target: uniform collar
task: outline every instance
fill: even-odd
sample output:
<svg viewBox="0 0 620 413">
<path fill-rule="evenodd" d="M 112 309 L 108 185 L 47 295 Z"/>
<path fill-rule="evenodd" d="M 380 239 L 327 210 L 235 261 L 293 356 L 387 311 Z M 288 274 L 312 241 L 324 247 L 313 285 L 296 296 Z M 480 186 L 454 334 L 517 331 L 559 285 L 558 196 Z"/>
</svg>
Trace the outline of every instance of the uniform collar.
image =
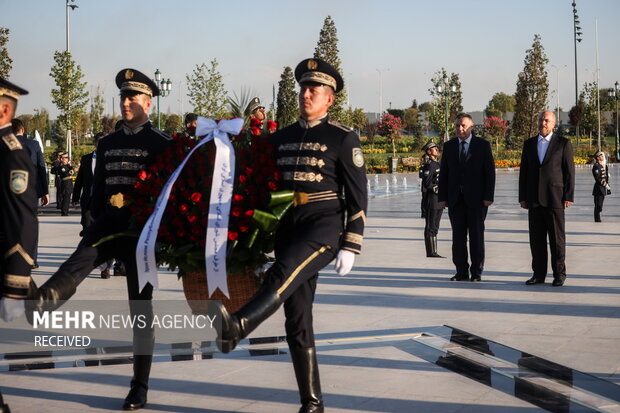
<svg viewBox="0 0 620 413">
<path fill-rule="evenodd" d="M 307 129 L 312 128 L 322 123 L 328 119 L 328 115 L 327 114 L 319 119 L 315 119 L 310 121 L 306 121 L 305 119 L 301 118 L 300 117 L 299 122 L 302 127 L 302 128 Z"/>
<path fill-rule="evenodd" d="M 127 135 L 135 135 L 142 131 L 145 127 L 149 127 L 150 125 L 150 121 L 148 120 L 143 123 L 132 129 L 125 123 L 123 123 L 123 132 Z"/>
</svg>

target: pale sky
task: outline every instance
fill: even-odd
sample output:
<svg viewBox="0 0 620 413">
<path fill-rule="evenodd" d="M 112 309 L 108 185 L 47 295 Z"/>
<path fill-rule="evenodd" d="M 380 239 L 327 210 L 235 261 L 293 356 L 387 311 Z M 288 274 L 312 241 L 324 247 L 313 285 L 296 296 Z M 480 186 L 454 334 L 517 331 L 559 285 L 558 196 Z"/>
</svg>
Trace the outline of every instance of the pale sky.
<svg viewBox="0 0 620 413">
<path fill-rule="evenodd" d="M 112 113 L 113 101 L 118 106 L 118 91 L 114 84 L 115 75 L 121 68 L 130 67 L 151 75 L 158 69 L 173 82 L 173 94 L 160 100 L 161 112 L 186 112 L 192 109 L 188 102 L 185 78 L 198 64 L 217 58 L 229 94 L 249 87 L 268 106 L 272 100 L 272 86 L 276 85 L 285 66 L 293 67 L 304 58 L 312 56 L 325 16 L 331 15 L 338 31 L 340 57 L 351 106 L 378 113 L 381 103 L 382 109 L 408 107 L 414 98 L 420 103 L 430 99 L 428 91 L 433 73 L 443 67 L 460 75 L 463 91 L 463 106 L 466 111 L 482 110 L 495 92 L 514 93 L 517 76 L 535 34 L 540 34 L 549 61 L 550 107 L 555 107 L 557 83 L 555 66 L 559 68 L 560 107 L 567 109 L 574 105 L 575 94 L 574 77 L 573 16 L 571 0 L 468 0 L 390 0 L 317 0 L 310 2 L 291 0 L 258 1 L 164 0 L 76 0 L 77 9 L 70 11 L 70 50 L 83 72 L 90 88 L 103 88 L 107 115 Z M 54 117 L 59 113 L 49 98 L 54 82 L 49 75 L 55 50 L 66 50 L 65 0 L 0 0 L 3 27 L 11 29 L 8 50 L 14 65 L 9 79 L 31 92 L 20 100 L 18 115 L 46 107 Z M 600 85 L 607 88 L 620 79 L 620 0 L 576 0 L 584 40 L 578 44 L 578 67 L 579 85 L 592 80 L 596 73 L 595 21 L 598 21 Z"/>
</svg>

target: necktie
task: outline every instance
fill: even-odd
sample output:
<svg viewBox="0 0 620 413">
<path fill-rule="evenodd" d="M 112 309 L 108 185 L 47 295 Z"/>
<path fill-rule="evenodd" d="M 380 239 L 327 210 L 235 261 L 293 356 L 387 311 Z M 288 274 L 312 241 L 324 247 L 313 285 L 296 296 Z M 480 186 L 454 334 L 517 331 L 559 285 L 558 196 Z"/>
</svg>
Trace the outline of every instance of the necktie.
<svg viewBox="0 0 620 413">
<path fill-rule="evenodd" d="M 467 152 L 466 151 L 466 141 L 462 140 L 464 141 L 461 141 L 460 160 L 463 163 L 465 161 Z"/>
</svg>

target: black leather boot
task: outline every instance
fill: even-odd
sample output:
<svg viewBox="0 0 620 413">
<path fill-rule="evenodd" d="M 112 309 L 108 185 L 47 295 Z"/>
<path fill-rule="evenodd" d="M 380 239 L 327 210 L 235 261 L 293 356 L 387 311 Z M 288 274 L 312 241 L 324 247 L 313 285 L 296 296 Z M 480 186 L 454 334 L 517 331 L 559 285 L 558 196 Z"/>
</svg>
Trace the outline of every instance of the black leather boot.
<svg viewBox="0 0 620 413">
<path fill-rule="evenodd" d="M 318 366 L 315 347 L 303 348 L 290 349 L 297 382 L 300 395 L 301 408 L 299 409 L 299 413 L 320 413 L 324 412 L 324 406 L 321 393 Z"/>
<path fill-rule="evenodd" d="M 29 288 L 29 296 L 25 303 L 26 316 L 29 323 L 33 325 L 33 312 L 40 312 L 53 311 L 57 309 L 67 300 L 75 294 L 77 285 L 74 280 L 69 276 L 64 277 L 56 276 L 51 276 L 42 286 L 33 291 L 33 286 L 37 288 L 32 279 Z"/>
<path fill-rule="evenodd" d="M 123 405 L 123 410 L 137 410 L 143 408 L 147 402 L 148 383 L 152 361 L 152 355 L 134 355 L 134 362 L 133 367 L 134 371 L 134 375 L 131 381 L 131 387 Z"/>
<path fill-rule="evenodd" d="M 274 313 L 281 306 L 281 301 L 279 296 L 276 291 L 266 287 L 262 287 L 243 307 L 233 314 L 231 316 L 221 303 L 218 304 L 222 320 L 221 333 L 217 340 L 217 345 L 219 350 L 224 353 L 228 353 L 234 349 L 240 340 L 244 338 L 252 332 L 257 326 Z"/>
<path fill-rule="evenodd" d="M 424 237 L 426 252 L 426 256 L 428 257 L 432 257 L 432 252 L 433 254 L 432 248 L 431 241 L 430 237 L 426 236 Z"/>
<path fill-rule="evenodd" d="M 437 238 L 436 236 L 432 236 L 431 238 L 430 236 L 431 249 L 432 253 L 431 257 L 438 258 L 446 258 L 438 254 L 437 249 Z"/>
</svg>

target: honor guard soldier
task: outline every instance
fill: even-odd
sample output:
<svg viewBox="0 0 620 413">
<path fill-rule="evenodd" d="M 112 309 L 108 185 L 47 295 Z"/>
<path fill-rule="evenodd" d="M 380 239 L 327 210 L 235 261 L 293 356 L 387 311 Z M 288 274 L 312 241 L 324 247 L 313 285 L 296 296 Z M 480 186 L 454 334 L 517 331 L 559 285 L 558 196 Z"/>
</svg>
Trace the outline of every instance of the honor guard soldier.
<svg viewBox="0 0 620 413">
<path fill-rule="evenodd" d="M 602 222 L 601 217 L 605 196 L 611 194 L 611 189 L 609 183 L 609 173 L 605 154 L 601 151 L 597 151 L 594 156 L 594 163 L 592 169 L 592 173 L 595 181 L 592 192 L 594 199 L 594 222 Z"/>
<path fill-rule="evenodd" d="M 258 118 L 262 123 L 266 118 L 265 107 L 261 103 L 259 97 L 254 97 L 247 106 L 244 112 L 244 115 L 247 121 L 252 118 Z"/>
<path fill-rule="evenodd" d="M 60 156 L 60 163 L 55 166 L 51 169 L 51 172 L 57 175 L 59 180 L 59 184 L 58 189 L 61 193 L 60 201 L 61 203 L 61 216 L 68 216 L 70 203 L 73 190 L 73 178 L 74 172 L 73 167 L 69 161 L 69 155 L 64 151 Z"/>
<path fill-rule="evenodd" d="M 284 189 L 295 190 L 295 206 L 284 216 L 276 236 L 275 261 L 267 272 L 261 290 L 245 305 L 231 316 L 222 306 L 222 330 L 217 344 L 223 352 L 230 352 L 237 343 L 284 304 L 286 336 L 292 359 L 301 399 L 301 412 L 324 412 L 314 341 L 312 308 L 319 271 L 336 258 L 335 269 L 341 275 L 347 274 L 353 266 L 354 258 L 361 250 L 367 205 L 367 183 L 364 160 L 358 136 L 349 128 L 329 119 L 327 112 L 334 101 L 335 94 L 343 89 L 343 80 L 335 68 L 321 59 L 306 59 L 296 67 L 295 76 L 300 85 L 299 100 L 301 116 L 300 120 L 272 135 L 278 168 L 282 176 Z"/>
<path fill-rule="evenodd" d="M 440 168 L 440 164 L 438 161 L 439 149 L 431 138 L 422 148 L 428 158 L 422 167 L 420 173 L 422 180 L 422 188 L 424 204 L 425 218 L 425 224 L 424 237 L 427 257 L 444 258 L 437 253 L 437 236 L 443 209 L 439 207 L 438 200 L 438 188 Z"/>
<path fill-rule="evenodd" d="M 121 237 L 93 246 L 104 237 L 126 231 L 129 227 L 131 214 L 129 207 L 138 172 L 154 161 L 155 156 L 171 144 L 172 138 L 152 126 L 148 118 L 148 113 L 152 105 L 152 98 L 160 93 L 157 85 L 144 74 L 134 69 L 122 69 L 116 77 L 116 83 L 120 91 L 120 104 L 123 121 L 121 127 L 100 141 L 97 148 L 97 160 L 93 180 L 93 190 L 91 204 L 91 212 L 95 220 L 85 232 L 82 240 L 73 254 L 46 283 L 38 289 L 34 311 L 49 311 L 57 308 L 75 293 L 77 285 L 82 282 L 92 270 L 109 259 L 116 258 L 123 261 L 126 268 L 128 293 L 132 316 L 144 315 L 148 321 L 152 316 L 152 286 L 148 286 L 139 293 L 135 255 L 137 238 Z M 134 328 L 134 373 L 130 391 L 124 402 L 123 410 L 138 410 L 146 404 L 154 338 L 152 328 Z"/>
<path fill-rule="evenodd" d="M 19 97 L 28 93 L 27 91 L 0 77 L 0 298 L 0 319 L 9 322 L 23 315 L 25 308 L 24 301 L 29 294 L 29 288 L 31 281 L 31 269 L 34 263 L 32 258 L 36 243 L 38 228 L 36 215 L 37 201 L 35 170 L 27 150 L 12 132 L 11 120 L 14 116 Z M 0 412 L 5 413 L 11 412 L 4 402 L 0 392 Z"/>
</svg>

